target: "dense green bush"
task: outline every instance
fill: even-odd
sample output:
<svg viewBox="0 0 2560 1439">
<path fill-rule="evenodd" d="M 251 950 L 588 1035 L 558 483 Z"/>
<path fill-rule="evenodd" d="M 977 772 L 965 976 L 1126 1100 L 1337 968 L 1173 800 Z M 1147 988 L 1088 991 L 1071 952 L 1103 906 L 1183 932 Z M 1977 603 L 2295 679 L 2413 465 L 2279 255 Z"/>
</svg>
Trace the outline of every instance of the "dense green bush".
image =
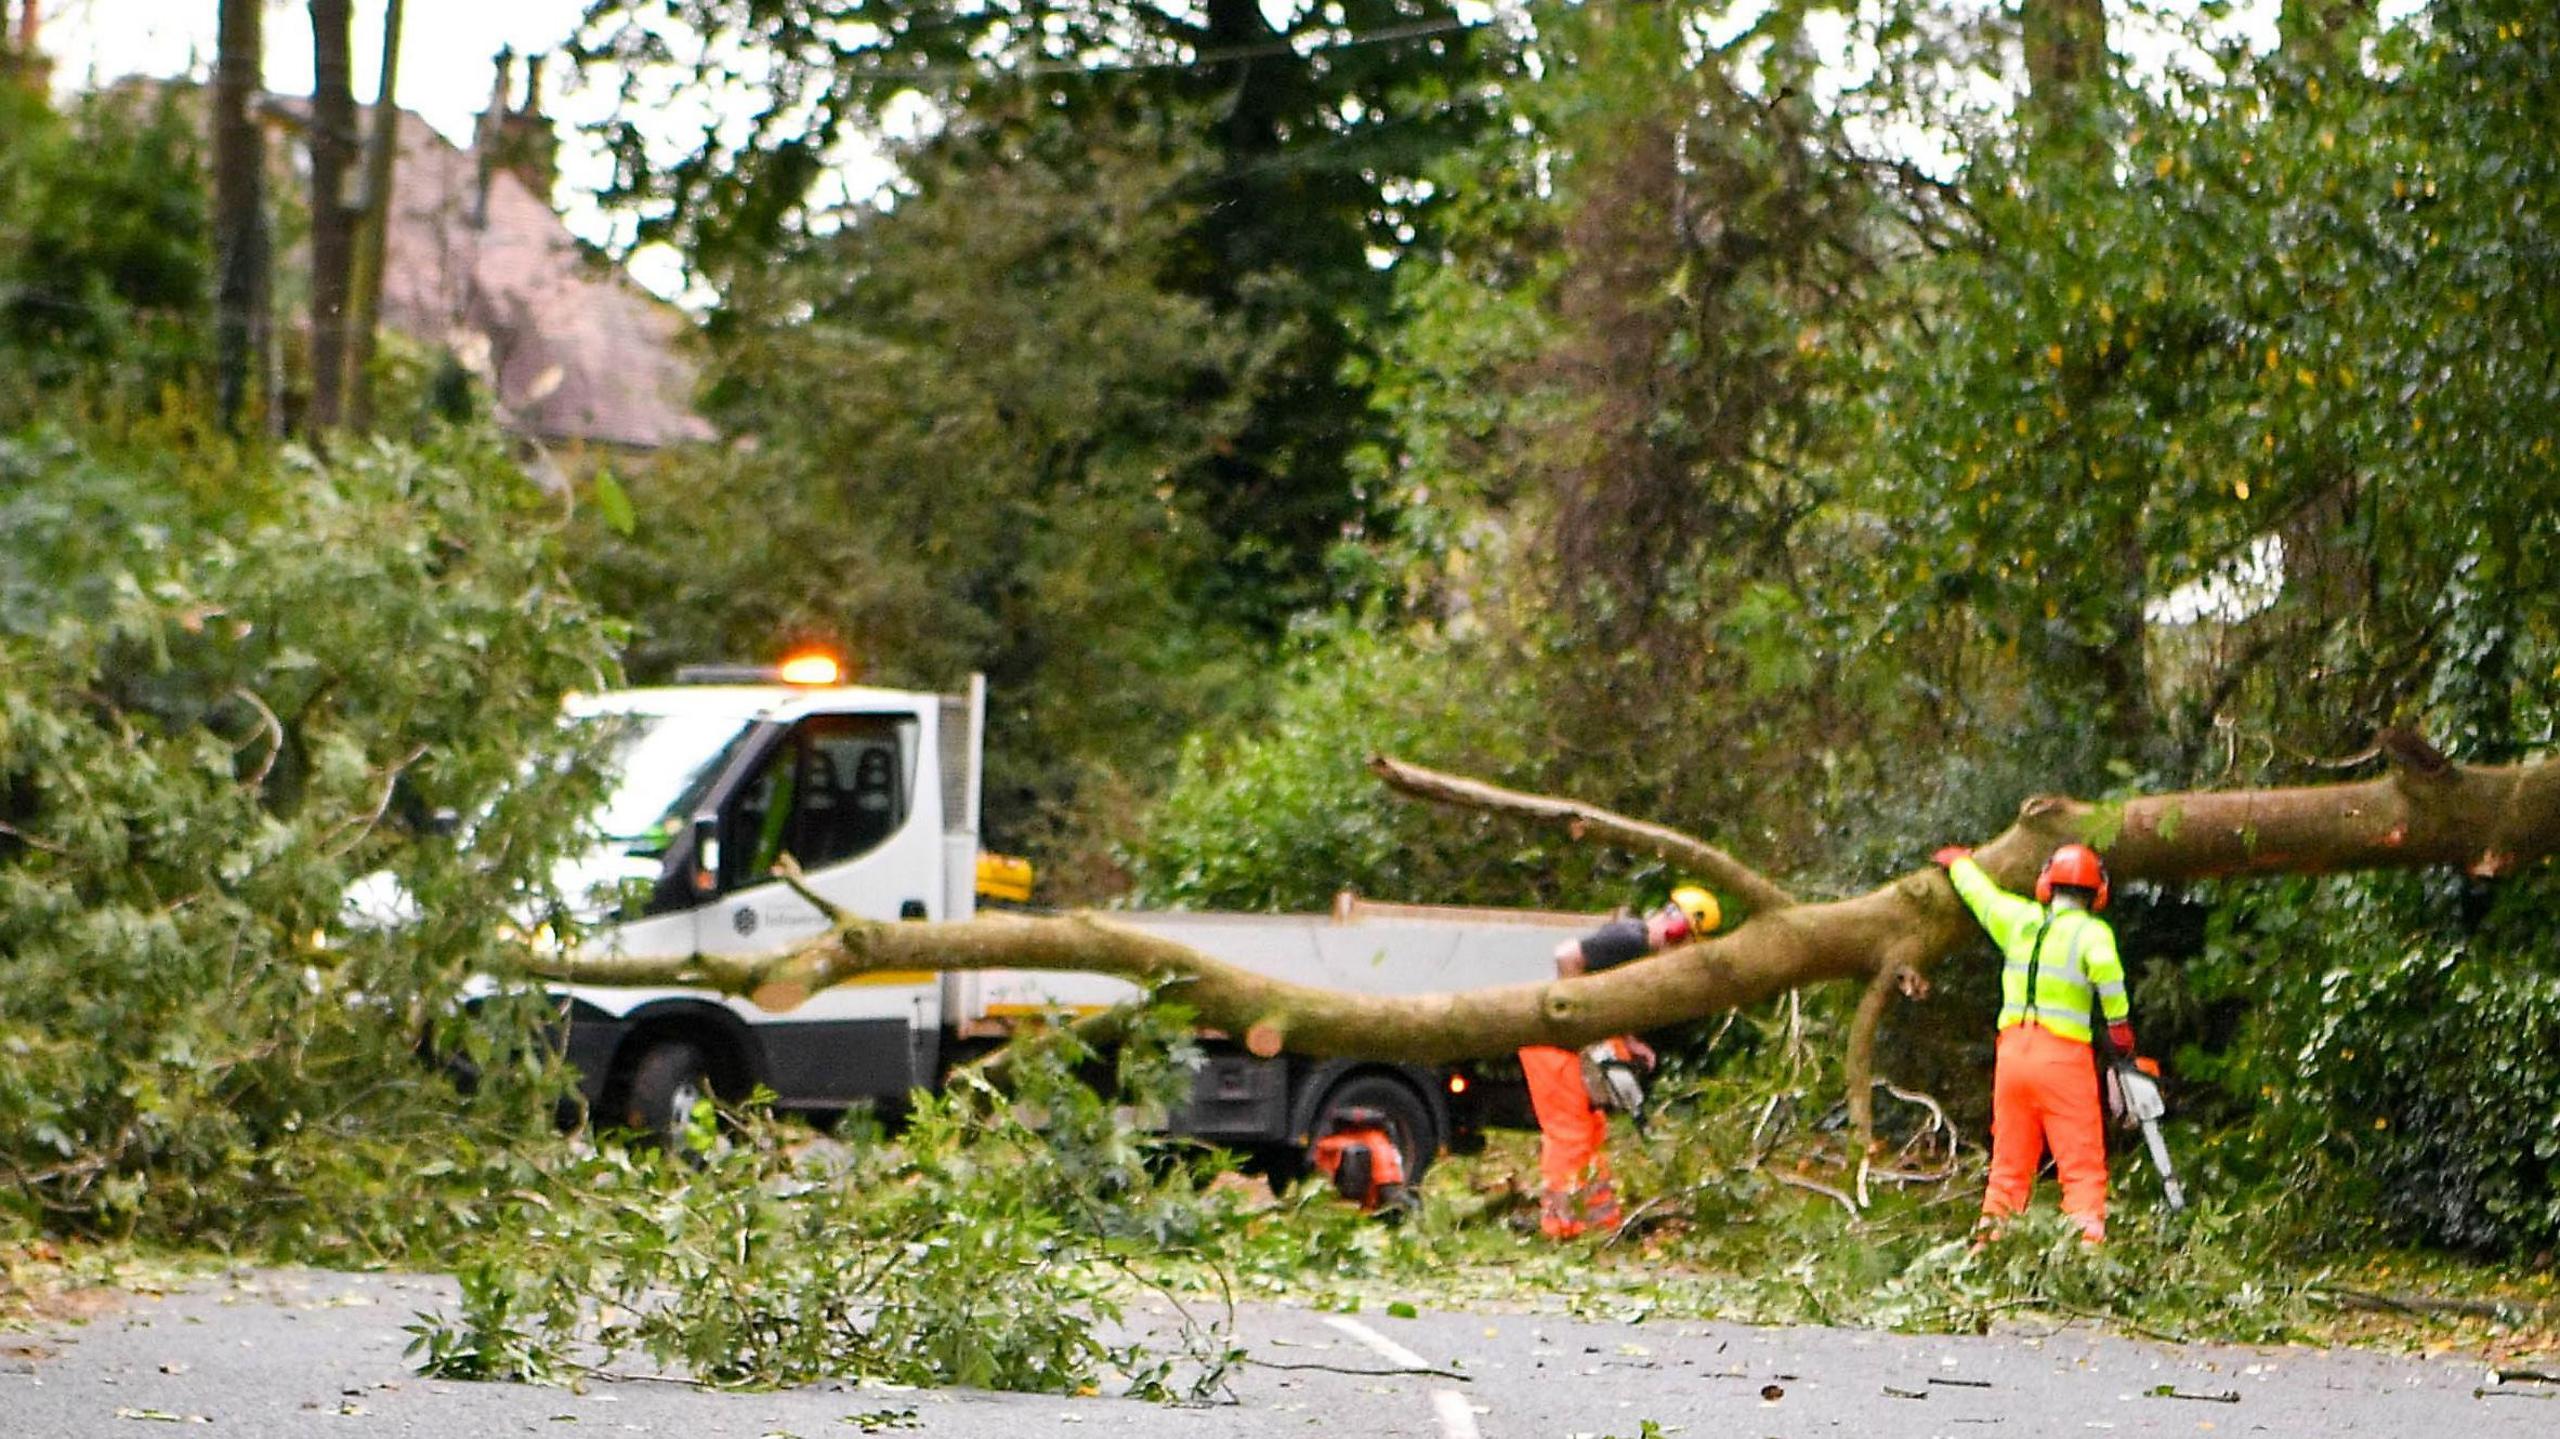
<svg viewBox="0 0 2560 1439">
<path fill-rule="evenodd" d="M 2244 1115 L 2224 1160 L 2235 1178 L 2316 1204 L 2331 1239 L 2350 1237 L 2340 1224 L 2358 1216 L 2380 1233 L 2493 1251 L 2548 1250 L 2560 1242 L 2560 962 L 2550 943 L 2551 916 L 2560 910 L 2560 879 L 2541 874 L 2493 886 L 2446 875 L 2400 875 L 2287 880 L 2232 887 L 2217 909 L 2211 948 L 2189 975 L 2196 995 L 2246 1015 L 2232 1044 L 2183 1057 L 2181 1068 L 2216 1081 Z"/>
<path fill-rule="evenodd" d="M 508 969 L 507 932 L 540 893 L 585 781 L 560 751 L 559 695 L 611 678 L 608 629 L 558 578 L 541 499 L 483 436 L 455 435 L 424 451 L 350 445 L 336 461 L 245 455 L 172 429 L 91 445 L 53 429 L 0 438 L 0 955 L 0 1211 L 59 1230 L 381 1249 L 418 1235 L 415 1168 L 427 1143 L 450 1172 L 489 1137 L 537 1132 L 558 1079 L 545 1047 L 527 1042 L 538 1008 L 500 999 L 466 1019 L 456 1001 L 466 973 Z M 376 870 L 396 874 L 421 916 L 397 935 L 350 932 L 341 909 L 351 881 Z M 483 1070 L 470 1099 L 415 1054 L 422 1040 Z M 431 820 L 441 810 L 462 816 L 468 847 Z"/>
<path fill-rule="evenodd" d="M 1668 885 L 1653 870 L 1508 820 L 1398 798 L 1367 772 L 1364 760 L 1379 752 L 1476 776 L 1535 785 L 1536 695 L 1513 681 L 1490 648 L 1372 630 L 1351 622 L 1311 631 L 1259 726 L 1189 740 L 1171 785 L 1130 857 L 1141 903 L 1194 908 L 1321 911 L 1346 887 L 1372 899 L 1604 907 L 1622 901 L 1629 882 Z"/>
</svg>

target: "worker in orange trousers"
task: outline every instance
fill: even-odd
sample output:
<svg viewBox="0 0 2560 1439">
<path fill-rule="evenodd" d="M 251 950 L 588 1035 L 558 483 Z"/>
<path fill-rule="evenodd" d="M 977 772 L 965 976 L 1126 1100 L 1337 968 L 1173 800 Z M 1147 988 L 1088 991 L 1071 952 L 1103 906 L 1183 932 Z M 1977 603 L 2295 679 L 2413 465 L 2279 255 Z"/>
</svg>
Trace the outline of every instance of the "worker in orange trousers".
<svg viewBox="0 0 2560 1439">
<path fill-rule="evenodd" d="M 1518 1052 L 1541 1137 L 1541 1231 L 1550 1238 L 1568 1239 L 1596 1229 L 1615 1229 L 1622 1217 L 1605 1151 L 1608 1117 L 1594 1100 L 1588 1064 L 1606 1061 L 1652 1069 L 1656 1055 L 1641 1039 L 1620 1035 L 1583 1053 L 1552 1046 L 1528 1046 Z M 1557 948 L 1554 961 L 1559 979 L 1599 973 L 1715 930 L 1722 912 L 1711 892 L 1686 885 L 1673 889 L 1670 901 L 1647 917 L 1616 920 Z"/>
<path fill-rule="evenodd" d="M 2092 1244 L 2104 1242 L 2108 1184 L 2101 1101 L 2093 1045 L 2092 1008 L 2103 1017 L 2112 1044 L 2121 1055 L 2135 1055 L 2125 978 L 2112 928 L 2096 915 L 2110 899 L 2102 858 L 2086 845 L 2066 844 L 2055 851 L 2039 876 L 2034 900 L 2000 889 L 1961 846 L 1941 849 L 1934 857 L 2004 955 L 1993 1093 L 1992 1152 L 1981 1226 L 1995 1235 L 2003 1219 L 2026 1208 L 2043 1153 L 2050 1148 L 2061 1184 L 2063 1208 Z"/>
</svg>

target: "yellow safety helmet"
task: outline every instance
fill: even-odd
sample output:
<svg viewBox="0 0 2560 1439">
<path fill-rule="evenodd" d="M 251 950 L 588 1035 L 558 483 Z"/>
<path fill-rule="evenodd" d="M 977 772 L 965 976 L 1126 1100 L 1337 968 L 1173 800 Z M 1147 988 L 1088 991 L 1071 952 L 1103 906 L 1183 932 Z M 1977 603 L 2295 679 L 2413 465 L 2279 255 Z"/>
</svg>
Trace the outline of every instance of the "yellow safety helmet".
<svg viewBox="0 0 2560 1439">
<path fill-rule="evenodd" d="M 1701 937 L 1715 931 L 1720 925 L 1722 916 L 1719 902 L 1711 892 L 1699 886 L 1683 885 L 1671 889 L 1668 903 L 1685 918 L 1689 927 L 1687 938 Z"/>
</svg>

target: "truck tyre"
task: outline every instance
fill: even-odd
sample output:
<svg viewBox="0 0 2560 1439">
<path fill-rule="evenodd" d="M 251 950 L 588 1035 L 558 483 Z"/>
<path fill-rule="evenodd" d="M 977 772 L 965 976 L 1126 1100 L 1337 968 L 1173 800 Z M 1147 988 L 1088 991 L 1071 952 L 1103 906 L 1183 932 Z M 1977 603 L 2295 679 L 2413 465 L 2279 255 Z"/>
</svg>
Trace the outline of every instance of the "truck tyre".
<svg viewBox="0 0 2560 1439">
<path fill-rule="evenodd" d="M 1382 1126 L 1402 1159 L 1408 1188 L 1417 1189 L 1439 1150 L 1439 1139 L 1427 1102 L 1406 1083 L 1388 1074 L 1368 1073 L 1352 1076 L 1331 1088 L 1317 1108 L 1312 1137 L 1320 1137 L 1339 1126 L 1339 1117 L 1352 1110 L 1371 1110 L 1382 1118 Z"/>
<path fill-rule="evenodd" d="M 662 1040 L 645 1050 L 633 1068 L 622 1117 L 627 1127 L 650 1138 L 672 1153 L 685 1153 L 687 1131 L 695 1102 L 714 1095 L 708 1062 L 700 1045 L 688 1040 Z"/>
</svg>

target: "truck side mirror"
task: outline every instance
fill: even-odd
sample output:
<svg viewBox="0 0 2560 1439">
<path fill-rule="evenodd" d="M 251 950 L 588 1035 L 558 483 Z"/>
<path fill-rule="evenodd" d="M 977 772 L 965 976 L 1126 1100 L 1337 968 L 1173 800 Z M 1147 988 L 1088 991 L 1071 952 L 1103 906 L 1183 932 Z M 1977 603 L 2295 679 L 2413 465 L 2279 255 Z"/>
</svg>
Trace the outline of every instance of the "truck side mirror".
<svg viewBox="0 0 2560 1439">
<path fill-rule="evenodd" d="M 693 821 L 693 886 L 698 894 L 708 895 L 717 890 L 721 868 L 720 829 L 717 814 L 696 815 Z"/>
</svg>

